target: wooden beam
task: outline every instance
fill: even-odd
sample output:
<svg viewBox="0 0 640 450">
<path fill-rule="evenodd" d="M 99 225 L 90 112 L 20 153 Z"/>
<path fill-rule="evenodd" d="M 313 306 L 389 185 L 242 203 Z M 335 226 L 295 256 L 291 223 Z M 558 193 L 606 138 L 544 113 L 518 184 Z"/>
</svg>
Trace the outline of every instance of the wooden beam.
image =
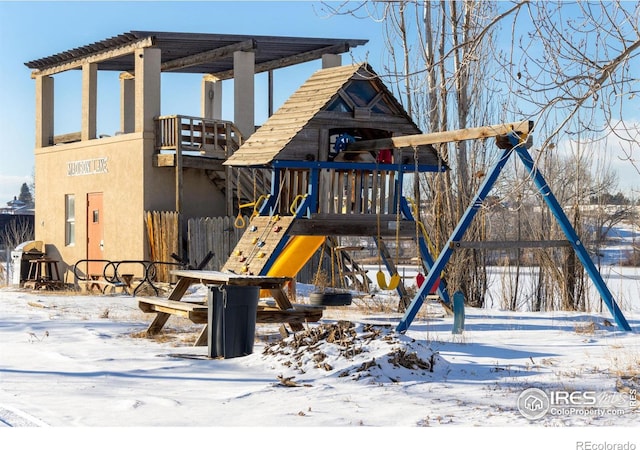
<svg viewBox="0 0 640 450">
<path fill-rule="evenodd" d="M 295 65 L 306 62 L 316 60 L 321 58 L 323 54 L 337 54 L 347 52 L 349 48 L 347 43 L 343 43 L 334 45 L 288 57 L 283 58 L 258 64 L 256 64 L 254 72 L 258 73 Z M 215 73 L 214 75 L 221 80 L 225 80 L 233 78 L 234 76 L 233 70 L 226 71 Z"/>
<path fill-rule="evenodd" d="M 207 170 L 224 171 L 225 167 L 221 164 L 225 161 L 222 159 L 216 159 L 205 157 L 186 155 L 182 155 L 183 163 L 183 167 L 196 169 Z M 175 154 L 171 153 L 166 154 L 155 154 L 153 157 L 154 167 L 175 167 L 176 161 Z"/>
<path fill-rule="evenodd" d="M 153 38 L 150 36 L 117 48 L 91 54 L 91 55 L 74 60 L 54 65 L 44 69 L 33 70 L 30 77 L 34 79 L 38 76 L 45 76 L 81 68 L 83 64 L 96 63 L 133 53 L 137 49 L 149 47 L 153 46 Z"/>
<path fill-rule="evenodd" d="M 249 39 L 244 41 L 201 53 L 180 58 L 165 62 L 161 66 L 161 72 L 168 72 L 198 65 L 204 63 L 230 57 L 237 51 L 248 51 L 255 50 L 257 46 L 255 39 Z"/>
<path fill-rule="evenodd" d="M 406 220 L 397 221 L 393 216 L 385 216 L 380 218 L 380 225 L 378 228 L 378 221 L 376 215 L 367 215 L 347 214 L 341 215 L 335 214 L 322 218 L 300 219 L 295 220 L 287 232 L 292 235 L 323 236 L 332 236 L 336 235 L 349 236 L 371 236 L 396 237 L 396 229 L 399 225 L 399 237 L 415 237 L 416 233 L 415 222 Z"/>
<path fill-rule="evenodd" d="M 281 312 L 293 309 L 293 306 L 282 288 L 268 290 L 276 302 L 280 310 L 273 310 L 278 312 L 276 313 L 281 315 Z M 289 323 L 293 331 L 301 331 L 304 329 L 301 323 L 293 321 L 287 323 Z M 276 318 L 275 323 L 282 321 Z"/>
<path fill-rule="evenodd" d="M 526 135 L 532 131 L 533 127 L 533 121 L 523 121 L 519 122 L 509 123 L 480 127 L 431 133 L 402 136 L 387 138 L 361 141 L 347 145 L 346 151 L 377 150 L 388 148 L 397 148 L 416 147 L 424 145 L 475 139 L 482 139 L 505 135 L 512 131 Z"/>
<path fill-rule="evenodd" d="M 466 248 L 491 250 L 504 249 L 504 250 L 522 248 L 549 248 L 570 247 L 571 245 L 569 241 L 565 240 L 549 240 L 547 241 L 483 241 L 479 242 L 463 241 L 455 241 L 451 243 L 451 248 Z"/>
</svg>

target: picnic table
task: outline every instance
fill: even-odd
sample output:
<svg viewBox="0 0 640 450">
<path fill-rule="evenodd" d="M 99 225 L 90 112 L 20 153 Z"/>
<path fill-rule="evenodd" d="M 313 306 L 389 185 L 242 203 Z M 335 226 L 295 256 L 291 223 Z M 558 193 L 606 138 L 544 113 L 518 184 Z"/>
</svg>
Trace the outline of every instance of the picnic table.
<svg viewBox="0 0 640 450">
<path fill-rule="evenodd" d="M 202 301 L 195 302 L 182 300 L 191 285 L 198 283 L 208 286 L 249 286 L 258 287 L 263 291 L 267 291 L 275 301 L 275 305 L 259 304 L 257 310 L 256 323 L 288 323 L 293 331 L 299 331 L 303 329 L 303 324 L 307 322 L 318 322 L 321 318 L 325 307 L 309 305 L 292 304 L 285 291 L 285 286 L 293 279 L 289 277 L 247 276 L 216 271 L 194 270 L 174 270 L 170 273 L 177 277 L 177 282 L 167 299 L 157 298 L 139 298 L 138 303 L 139 308 L 144 312 L 157 314 L 146 331 L 148 336 L 158 334 L 172 315 L 186 318 L 197 324 L 207 324 L 201 332 L 194 345 L 206 345 L 208 341 L 208 329 L 211 325 L 208 304 Z"/>
<path fill-rule="evenodd" d="M 61 261 L 46 257 L 34 259 L 29 261 L 29 269 L 27 279 L 24 284 L 24 288 L 30 288 L 36 290 L 44 288 L 50 290 L 63 288 L 63 282 L 59 272 L 58 263 Z"/>
</svg>

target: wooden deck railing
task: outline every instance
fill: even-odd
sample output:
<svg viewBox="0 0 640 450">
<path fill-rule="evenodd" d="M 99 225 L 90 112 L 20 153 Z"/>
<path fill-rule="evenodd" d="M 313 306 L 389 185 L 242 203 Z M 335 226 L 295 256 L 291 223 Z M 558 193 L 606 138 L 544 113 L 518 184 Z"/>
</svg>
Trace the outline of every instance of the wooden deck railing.
<svg viewBox="0 0 640 450">
<path fill-rule="evenodd" d="M 395 192 L 396 186 L 395 171 L 367 170 L 348 170 L 326 169 L 321 171 L 319 183 L 317 212 L 321 214 L 355 214 L 359 215 L 380 214 L 396 215 Z M 292 214 L 294 209 L 299 206 L 304 195 L 308 194 L 309 170 L 287 169 L 281 173 L 280 184 L 279 188 L 277 213 L 285 215 Z"/>
<path fill-rule="evenodd" d="M 178 115 L 164 116 L 156 118 L 156 152 L 167 152 L 176 151 L 179 147 L 181 152 L 186 155 L 195 154 L 225 159 L 235 152 L 242 143 L 243 139 L 241 134 L 232 122 L 215 119 Z"/>
<path fill-rule="evenodd" d="M 318 212 L 332 214 L 395 214 L 395 171 L 386 171 L 330 170 L 327 177 L 322 179 L 319 199 Z"/>
</svg>

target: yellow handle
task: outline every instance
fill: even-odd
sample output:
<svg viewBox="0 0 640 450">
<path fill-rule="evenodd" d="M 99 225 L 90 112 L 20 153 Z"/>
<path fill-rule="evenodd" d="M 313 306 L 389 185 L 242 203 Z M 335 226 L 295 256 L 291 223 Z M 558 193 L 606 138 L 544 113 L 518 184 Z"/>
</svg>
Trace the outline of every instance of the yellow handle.
<svg viewBox="0 0 640 450">
<path fill-rule="evenodd" d="M 252 219 L 258 215 L 259 215 L 259 211 L 261 207 L 263 202 L 268 199 L 269 195 L 260 195 L 254 204 L 254 209 L 250 219 Z"/>
<path fill-rule="evenodd" d="M 248 207 L 254 207 L 256 202 L 250 202 L 252 203 L 239 204 L 239 209 L 247 208 Z"/>
<path fill-rule="evenodd" d="M 251 219 L 259 214 L 259 210 L 262 205 L 262 203 L 270 196 L 268 195 L 261 195 L 256 201 L 248 203 L 240 204 L 239 205 L 239 210 L 241 210 L 245 208 L 253 207 L 253 214 L 252 212 Z"/>
<path fill-rule="evenodd" d="M 308 194 L 298 194 L 294 199 L 290 207 L 290 212 L 295 215 L 297 208 L 298 208 L 297 203 L 298 201 L 303 199 L 307 197 Z"/>
</svg>

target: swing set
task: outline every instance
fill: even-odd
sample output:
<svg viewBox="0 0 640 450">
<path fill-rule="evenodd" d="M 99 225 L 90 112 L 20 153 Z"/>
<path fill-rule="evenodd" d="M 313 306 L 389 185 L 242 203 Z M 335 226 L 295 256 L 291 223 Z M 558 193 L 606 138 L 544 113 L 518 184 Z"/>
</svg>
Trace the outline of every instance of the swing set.
<svg viewBox="0 0 640 450">
<path fill-rule="evenodd" d="M 533 128 L 533 122 L 528 122 L 525 127 L 507 129 L 495 127 L 496 144 L 504 151 L 501 156 L 490 171 L 486 175 L 476 194 L 435 261 L 430 266 L 429 272 L 408 308 L 404 316 L 395 329 L 399 332 L 405 332 L 411 324 L 423 302 L 427 292 L 436 285 L 439 275 L 445 267 L 453 252 L 459 245 L 466 231 L 494 185 L 507 162 L 512 156 L 517 155 L 537 188 L 539 193 L 551 211 L 596 288 L 620 330 L 627 331 L 632 331 L 630 326 L 592 260 L 540 171 L 536 166 L 528 150 L 531 144 L 530 133 Z M 467 130 L 465 139 L 483 138 L 488 136 L 475 132 L 471 133 Z"/>
<path fill-rule="evenodd" d="M 512 156 L 517 155 L 549 208 L 586 271 L 619 328 L 624 331 L 631 331 L 631 328 L 584 246 L 528 151 L 531 144 L 530 134 L 533 129 L 533 123 L 527 120 L 519 123 L 506 124 L 452 131 L 359 142 L 347 145 L 347 152 L 363 149 L 417 147 L 421 145 L 494 137 L 498 146 L 503 152 L 496 164 L 486 175 L 483 182 L 440 253 L 435 252 L 422 223 L 417 217 L 417 207 L 414 202 L 402 195 L 402 170 L 396 170 L 396 208 L 395 227 L 396 245 L 399 241 L 400 231 L 400 213 L 404 216 L 405 221 L 413 223 L 416 231 L 416 239 L 424 265 L 428 271 L 412 301 L 406 308 L 404 316 L 397 327 L 397 331 L 403 332 L 408 329 L 425 299 L 428 295 L 437 290 L 441 301 L 447 309 L 453 310 L 453 306 L 443 286 L 444 282 L 441 278 L 441 274 L 453 252 L 459 245 L 472 221 L 493 187 L 506 163 Z M 385 261 L 388 271 L 393 274 L 391 280 L 387 282 L 380 265 L 376 277 L 381 288 L 386 289 L 399 288 L 401 285 L 395 264 L 391 263 L 380 238 L 380 217 L 378 213 L 377 220 L 379 259 Z M 432 255 L 437 258 L 434 262 Z"/>
</svg>

